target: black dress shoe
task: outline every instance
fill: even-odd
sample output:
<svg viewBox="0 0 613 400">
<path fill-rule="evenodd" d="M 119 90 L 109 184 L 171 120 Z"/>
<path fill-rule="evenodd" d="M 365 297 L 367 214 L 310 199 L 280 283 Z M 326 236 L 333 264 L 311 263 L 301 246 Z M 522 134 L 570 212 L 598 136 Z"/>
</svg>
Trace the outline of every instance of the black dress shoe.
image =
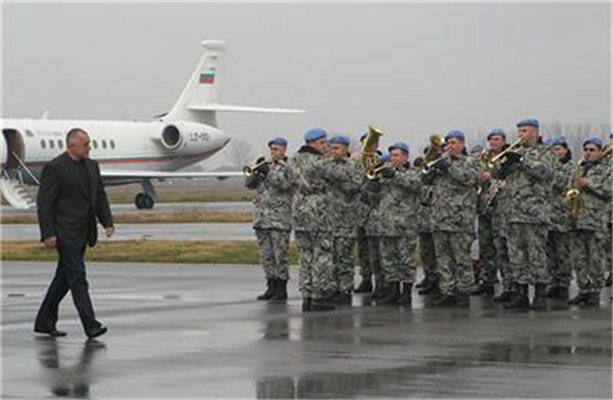
<svg viewBox="0 0 613 400">
<path fill-rule="evenodd" d="M 67 333 L 63 331 L 61 331 L 54 329 L 49 330 L 35 329 L 34 332 L 37 333 L 46 334 L 52 337 L 63 337 L 67 335 Z"/>
<path fill-rule="evenodd" d="M 94 338 L 100 336 L 104 334 L 108 331 L 108 328 L 104 326 L 99 326 L 101 327 L 96 328 L 92 331 L 86 334 L 90 338 Z"/>
</svg>

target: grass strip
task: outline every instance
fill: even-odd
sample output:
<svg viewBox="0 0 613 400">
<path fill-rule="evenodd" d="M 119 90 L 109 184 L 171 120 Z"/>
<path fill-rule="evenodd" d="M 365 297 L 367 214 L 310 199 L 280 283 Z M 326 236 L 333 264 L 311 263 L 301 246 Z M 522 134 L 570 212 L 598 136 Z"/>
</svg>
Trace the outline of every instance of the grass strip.
<svg viewBox="0 0 613 400">
<path fill-rule="evenodd" d="M 256 242 L 234 241 L 189 241 L 183 242 L 171 241 L 131 240 L 129 241 L 101 241 L 93 248 L 88 248 L 85 256 L 86 261 L 110 262 L 183 263 L 245 264 L 260 264 L 258 244 Z M 55 251 L 46 249 L 41 243 L 33 241 L 0 241 L 0 260 L 27 261 L 57 261 L 57 255 Z M 290 264 L 296 264 L 298 259 L 296 247 L 292 244 L 290 248 Z"/>
<path fill-rule="evenodd" d="M 138 213 L 118 213 L 114 214 L 114 219 L 116 223 L 248 223 L 252 222 L 252 213 L 205 212 L 157 213 L 144 212 Z M 0 218 L 0 223 L 5 224 L 34 224 L 38 223 L 37 215 L 32 213 L 22 213 L 24 214 L 2 215 Z"/>
</svg>

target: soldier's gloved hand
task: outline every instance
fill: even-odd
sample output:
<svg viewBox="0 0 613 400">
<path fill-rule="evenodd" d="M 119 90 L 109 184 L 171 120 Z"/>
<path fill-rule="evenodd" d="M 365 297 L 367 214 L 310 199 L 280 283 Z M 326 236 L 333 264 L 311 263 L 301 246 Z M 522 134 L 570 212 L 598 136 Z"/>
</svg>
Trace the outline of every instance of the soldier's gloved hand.
<svg viewBox="0 0 613 400">
<path fill-rule="evenodd" d="M 519 154 L 514 152 L 510 152 L 504 156 L 501 160 L 500 165 L 500 172 L 499 174 L 501 178 L 505 178 L 512 172 L 519 167 L 523 160 L 522 156 Z"/>
<path fill-rule="evenodd" d="M 264 157 L 259 157 L 256 161 L 255 163 L 256 165 L 261 163 L 265 161 L 267 159 Z"/>
<path fill-rule="evenodd" d="M 395 174 L 395 170 L 392 168 L 387 167 L 389 168 L 384 168 L 381 172 L 381 176 L 387 179 L 389 179 L 393 178 Z"/>
<path fill-rule="evenodd" d="M 434 167 L 439 170 L 444 171 L 448 170 L 451 165 L 451 160 L 449 157 L 445 157 L 435 164 Z"/>
<path fill-rule="evenodd" d="M 259 167 L 257 171 L 262 177 L 264 177 L 270 172 L 270 168 L 268 163 L 266 163 Z"/>
</svg>

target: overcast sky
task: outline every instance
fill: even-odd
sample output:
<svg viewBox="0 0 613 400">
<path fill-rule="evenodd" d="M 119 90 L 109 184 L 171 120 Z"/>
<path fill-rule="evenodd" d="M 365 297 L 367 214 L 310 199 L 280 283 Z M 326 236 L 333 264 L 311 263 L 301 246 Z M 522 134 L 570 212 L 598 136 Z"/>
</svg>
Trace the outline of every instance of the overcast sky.
<svg viewBox="0 0 613 400">
<path fill-rule="evenodd" d="M 285 135 L 295 149 L 305 129 L 316 126 L 357 137 L 370 122 L 385 129 L 385 144 L 400 139 L 422 148 L 430 134 L 460 127 L 473 139 L 476 131 L 497 127 L 510 128 L 522 117 L 537 117 L 544 123 L 611 123 L 611 5 L 607 2 L 592 4 L 503 3 L 429 4 L 411 3 L 363 4 L 217 4 L 197 3 L 175 4 L 146 3 L 126 4 L 23 4 L 3 4 L 2 92 L 4 117 L 38 117 L 47 109 L 51 118 L 106 119 L 146 119 L 170 109 L 200 58 L 202 39 L 222 39 L 229 44 L 220 100 L 232 104 L 302 108 L 309 111 L 303 115 L 222 114 L 219 119 L 222 128 L 233 136 L 249 142 L 259 149 L 269 136 Z"/>
</svg>

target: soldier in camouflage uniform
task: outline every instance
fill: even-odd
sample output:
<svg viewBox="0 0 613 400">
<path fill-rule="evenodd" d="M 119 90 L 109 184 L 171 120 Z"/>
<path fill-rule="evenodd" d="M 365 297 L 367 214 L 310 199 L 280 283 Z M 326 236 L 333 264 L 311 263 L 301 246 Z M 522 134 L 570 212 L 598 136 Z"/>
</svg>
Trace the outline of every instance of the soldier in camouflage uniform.
<svg viewBox="0 0 613 400">
<path fill-rule="evenodd" d="M 431 219 L 439 278 L 439 284 L 442 296 L 433 305 L 469 307 L 469 292 L 474 283 L 474 277 L 470 255 L 474 222 L 476 218 L 477 190 L 479 171 L 479 161 L 466 155 L 464 132 L 453 130 L 445 135 L 446 146 L 444 155 L 424 169 L 422 176 L 423 181 L 432 185 L 432 210 Z"/>
<path fill-rule="evenodd" d="M 355 290 L 356 293 L 370 293 L 373 289 L 372 279 L 373 271 L 369 249 L 369 237 L 366 232 L 366 224 L 368 220 L 370 212 L 370 205 L 364 200 L 365 196 L 359 194 L 359 202 L 355 205 L 359 208 L 355 213 L 359 218 L 358 222 L 357 239 L 358 262 L 360 269 L 361 280 Z M 359 165 L 362 165 L 362 151 L 354 153 L 351 157 L 351 160 Z M 380 158 L 381 154 L 377 149 L 378 141 L 373 148 L 367 150 L 376 153 Z M 360 138 L 360 142 L 362 145 L 368 134 L 364 133 Z M 373 259 L 377 259 L 378 252 L 373 255 Z M 366 171 L 362 169 L 364 174 Z"/>
<path fill-rule="evenodd" d="M 331 221 L 333 236 L 333 270 L 332 274 L 333 284 L 333 296 L 329 301 L 336 304 L 351 305 L 354 280 L 353 257 L 353 251 L 357 237 L 358 219 L 356 215 L 359 203 L 359 194 L 363 175 L 359 166 L 354 162 L 348 160 L 350 139 L 342 135 L 335 135 L 329 141 L 329 154 L 331 158 L 328 164 L 339 179 L 333 182 L 327 194 L 329 204 L 331 208 Z"/>
<path fill-rule="evenodd" d="M 552 149 L 558 160 L 553 170 L 553 176 L 551 196 L 549 202 L 551 209 L 551 223 L 548 235 L 546 251 L 550 281 L 547 297 L 559 299 L 568 300 L 570 283 L 572 276 L 570 241 L 570 222 L 566 195 L 573 170 L 573 164 L 571 160 L 571 152 L 566 141 L 563 137 L 553 138 L 551 145 Z"/>
<path fill-rule="evenodd" d="M 501 238 L 496 237 L 503 234 L 502 229 L 503 225 L 502 216 L 496 206 L 496 198 L 502 182 L 492 180 L 489 164 L 490 160 L 502 151 L 506 144 L 506 133 L 501 129 L 492 129 L 487 137 L 489 149 L 481 154 L 479 158 L 481 168 L 478 204 L 477 208 L 478 216 L 479 253 L 481 268 L 481 282 L 475 294 L 490 296 L 494 295 L 494 286 L 498 280 L 497 275 L 498 271 L 503 269 L 499 262 L 504 261 L 504 249 L 499 253 L 496 248 L 501 246 Z"/>
<path fill-rule="evenodd" d="M 605 266 L 605 271 L 607 275 L 605 282 L 605 286 L 610 287 L 612 286 L 612 281 L 613 273 L 612 275 L 613 262 L 612 258 L 613 254 L 612 248 L 613 238 L 613 200 L 607 204 L 607 228 L 605 240 L 603 242 L 603 250 L 605 254 L 606 265 Z M 610 169 L 613 168 L 613 153 L 611 150 L 611 146 L 613 146 L 613 132 L 609 137 L 608 153 L 602 158 L 602 162 Z"/>
<path fill-rule="evenodd" d="M 398 142 L 389 147 L 390 157 L 390 162 L 385 164 L 378 177 L 367 184 L 367 188 L 380 193 L 379 214 L 379 221 L 381 264 L 386 284 L 386 296 L 377 304 L 401 304 L 410 306 L 412 302 L 412 287 L 415 280 L 415 253 L 417 249 L 417 214 L 421 190 L 421 178 L 418 170 L 411 168 L 409 161 L 409 146 L 402 142 Z"/>
<path fill-rule="evenodd" d="M 318 128 L 313 128 L 305 133 L 305 143 L 289 163 L 294 177 L 292 209 L 292 226 L 295 232 L 295 239 L 300 255 L 300 273 L 299 284 L 303 299 L 303 311 L 318 311 L 331 310 L 335 308 L 328 300 L 334 291 L 334 282 L 332 278 L 333 268 L 333 257 L 332 250 L 334 242 L 331 223 L 331 209 L 327 194 L 331 189 L 332 182 L 343 178 L 332 167 L 331 163 L 324 157 L 327 150 L 327 134 L 325 130 Z"/>
<path fill-rule="evenodd" d="M 267 283 L 267 290 L 256 299 L 261 300 L 285 301 L 287 297 L 287 288 L 289 260 L 288 254 L 291 226 L 292 175 L 285 156 L 288 141 L 280 136 L 269 141 L 270 159 L 267 163 L 263 156 L 256 161 L 257 169 L 250 175 L 246 177 L 245 187 L 258 191 L 254 199 L 255 212 L 253 225 L 260 249 L 260 256 Z"/>
<path fill-rule="evenodd" d="M 430 186 L 424 184 L 421 191 L 417 215 L 418 237 L 418 246 L 419 256 L 424 274 L 424 279 L 414 286 L 419 289 L 419 295 L 439 295 L 438 278 L 436 263 L 434 241 L 431 228 L 431 214 L 432 210 L 431 197 L 431 190 Z M 414 166 L 421 171 L 426 163 L 424 158 L 419 157 L 414 160 Z M 424 152 L 427 153 L 427 147 Z"/>
<path fill-rule="evenodd" d="M 549 277 L 545 252 L 548 228 L 550 220 L 548 203 L 551 189 L 552 169 L 556 162 L 555 157 L 548 146 L 542 143 L 539 133 L 539 122 L 534 119 L 525 119 L 516 124 L 522 143 L 515 151 L 508 152 L 492 170 L 494 179 L 506 179 L 505 189 L 509 197 L 509 207 L 505 212 L 509 258 L 513 279 L 513 293 L 508 302 L 504 304 L 505 308 L 529 309 L 527 308 L 540 309 L 546 307 L 546 287 L 549 282 Z M 528 296 L 528 284 L 535 285 L 535 295 L 531 306 Z"/>
<path fill-rule="evenodd" d="M 602 241 L 605 241 L 608 205 L 611 201 L 611 182 L 612 172 L 609 164 L 600 159 L 603 146 L 602 140 L 596 137 L 592 137 L 583 142 L 583 147 L 585 159 L 580 166 L 579 173 L 573 173 L 570 187 L 579 189 L 579 212 L 576 219 L 571 218 L 572 229 L 571 246 L 579 291 L 578 295 L 569 301 L 570 305 L 598 306 L 600 292 L 604 282 L 605 256 L 602 252 L 603 248 Z"/>
</svg>

